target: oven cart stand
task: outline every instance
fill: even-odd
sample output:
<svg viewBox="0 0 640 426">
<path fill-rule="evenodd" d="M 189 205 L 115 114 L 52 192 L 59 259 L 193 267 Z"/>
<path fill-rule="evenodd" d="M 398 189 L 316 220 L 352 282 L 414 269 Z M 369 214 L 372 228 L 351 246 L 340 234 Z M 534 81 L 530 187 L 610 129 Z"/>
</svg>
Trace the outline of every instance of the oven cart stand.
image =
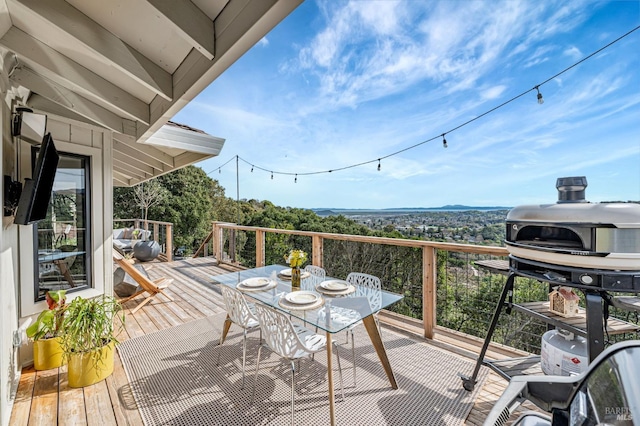
<svg viewBox="0 0 640 426">
<path fill-rule="evenodd" d="M 526 274 L 518 274 L 512 270 L 509 274 L 501 294 L 480 353 L 471 377 L 460 375 L 462 380 L 464 389 L 471 392 L 474 389 L 481 366 L 486 365 L 506 379 L 510 378 L 507 374 L 489 362 L 484 361 L 485 356 L 500 316 L 502 310 L 508 297 L 509 300 L 506 307 L 506 313 L 510 315 L 513 304 L 513 290 L 515 278 L 520 275 L 527 277 Z M 578 286 L 584 292 L 586 301 L 586 328 L 589 362 L 593 361 L 604 349 L 604 332 L 603 319 L 606 321 L 603 305 L 603 292 Z M 559 284 L 552 280 L 546 280 L 536 277 L 535 279 L 557 285 Z M 549 323 L 555 324 L 555 321 Z M 605 303 L 607 303 L 605 295 Z"/>
</svg>

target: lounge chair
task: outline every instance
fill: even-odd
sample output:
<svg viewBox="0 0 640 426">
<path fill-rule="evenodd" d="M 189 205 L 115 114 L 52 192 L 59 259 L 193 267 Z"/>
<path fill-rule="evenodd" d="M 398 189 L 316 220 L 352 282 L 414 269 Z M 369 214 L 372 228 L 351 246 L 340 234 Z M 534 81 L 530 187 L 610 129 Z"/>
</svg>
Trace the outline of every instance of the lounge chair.
<svg viewBox="0 0 640 426">
<path fill-rule="evenodd" d="M 166 298 L 171 301 L 174 300 L 163 291 L 172 283 L 173 279 L 167 278 L 162 278 L 152 281 L 140 271 L 124 259 L 113 256 L 114 261 L 139 285 L 140 289 L 130 296 L 124 299 L 120 299 L 120 303 L 124 303 L 138 296 L 143 293 L 148 293 L 145 299 L 132 310 L 130 314 L 135 314 L 138 310 L 148 303 L 157 295 L 161 293 Z"/>
</svg>

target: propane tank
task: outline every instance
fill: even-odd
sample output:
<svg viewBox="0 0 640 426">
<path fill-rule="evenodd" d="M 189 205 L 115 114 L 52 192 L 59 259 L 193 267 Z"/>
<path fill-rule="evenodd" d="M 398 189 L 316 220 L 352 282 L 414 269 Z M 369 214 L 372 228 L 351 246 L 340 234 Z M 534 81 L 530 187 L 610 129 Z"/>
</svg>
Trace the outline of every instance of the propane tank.
<svg viewBox="0 0 640 426">
<path fill-rule="evenodd" d="M 541 367 L 543 372 L 548 375 L 556 375 L 569 376 L 579 374 L 587 370 L 588 362 L 588 355 L 587 342 L 585 338 L 580 336 L 575 336 L 574 333 L 561 329 L 547 331 L 542 337 L 541 348 Z"/>
</svg>

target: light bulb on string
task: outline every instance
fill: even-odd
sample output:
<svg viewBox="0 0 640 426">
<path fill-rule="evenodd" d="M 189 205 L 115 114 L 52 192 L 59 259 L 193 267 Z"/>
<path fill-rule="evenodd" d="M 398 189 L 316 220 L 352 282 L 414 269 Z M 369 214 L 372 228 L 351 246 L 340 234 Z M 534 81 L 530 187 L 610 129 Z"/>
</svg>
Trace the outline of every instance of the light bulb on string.
<svg viewBox="0 0 640 426">
<path fill-rule="evenodd" d="M 380 159 L 378 159 L 378 163 L 377 170 L 379 171 L 381 170 L 381 166 Z"/>
<path fill-rule="evenodd" d="M 219 173 L 220 175 L 221 173 L 221 168 L 218 169 Z"/>
<path fill-rule="evenodd" d="M 296 174 L 294 179 L 294 183 L 297 183 L 297 174 Z"/>
<path fill-rule="evenodd" d="M 252 174 L 254 170 L 254 166 L 252 164 L 251 168 L 251 172 Z"/>
<path fill-rule="evenodd" d="M 273 172 L 271 172 L 271 180 L 273 180 L 274 176 L 273 177 Z"/>
<path fill-rule="evenodd" d="M 537 92 L 537 100 L 538 104 L 543 104 L 544 102 L 543 96 L 540 92 L 539 90 L 539 86 L 536 86 L 535 88 Z"/>
<path fill-rule="evenodd" d="M 446 141 L 445 134 L 444 134 L 442 135 L 443 139 L 442 143 L 444 148 L 447 148 L 448 146 L 447 139 Z"/>
</svg>

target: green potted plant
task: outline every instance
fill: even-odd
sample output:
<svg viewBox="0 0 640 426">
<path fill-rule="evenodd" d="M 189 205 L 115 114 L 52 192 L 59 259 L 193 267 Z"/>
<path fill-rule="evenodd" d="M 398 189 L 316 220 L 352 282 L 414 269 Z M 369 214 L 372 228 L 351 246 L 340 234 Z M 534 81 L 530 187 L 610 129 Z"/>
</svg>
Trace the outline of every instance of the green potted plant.
<svg viewBox="0 0 640 426">
<path fill-rule="evenodd" d="M 33 342 L 33 348 L 34 368 L 37 370 L 46 370 L 59 367 L 64 364 L 63 350 L 61 344 L 61 333 L 63 329 L 63 317 L 65 309 L 65 290 L 59 290 L 57 291 L 50 291 L 45 294 L 48 309 L 40 313 L 36 320 L 26 330 L 26 334 Z"/>
<path fill-rule="evenodd" d="M 103 380 L 113 373 L 115 346 L 118 342 L 117 335 L 124 322 L 124 314 L 118 301 L 112 297 L 104 295 L 90 299 L 78 297 L 66 306 L 63 323 L 64 331 L 62 342 L 64 351 L 68 364 L 68 385 L 75 388 L 87 386 Z"/>
</svg>

